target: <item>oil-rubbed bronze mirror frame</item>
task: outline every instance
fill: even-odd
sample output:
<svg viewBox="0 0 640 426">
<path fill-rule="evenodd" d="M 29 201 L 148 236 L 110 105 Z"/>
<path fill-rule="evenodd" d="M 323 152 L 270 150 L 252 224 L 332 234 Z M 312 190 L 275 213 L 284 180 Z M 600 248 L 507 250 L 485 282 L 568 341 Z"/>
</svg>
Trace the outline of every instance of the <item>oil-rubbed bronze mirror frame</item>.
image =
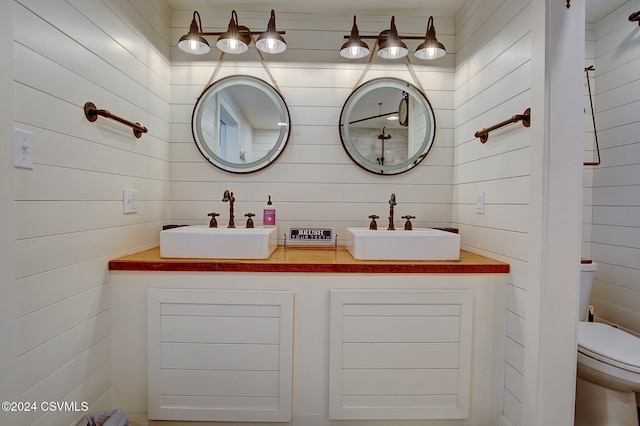
<svg viewBox="0 0 640 426">
<path fill-rule="evenodd" d="M 351 93 L 343 106 L 340 117 L 339 128 L 342 144 L 346 152 L 355 163 L 371 173 L 389 175 L 404 173 L 412 169 L 425 158 L 432 146 L 435 138 L 436 123 L 434 113 L 430 103 L 424 93 L 415 86 L 400 79 L 388 77 L 371 80 L 362 84 Z M 391 143 L 390 139 L 399 140 L 394 151 L 384 146 Z M 387 121 L 393 117 L 395 121 Z"/>
<path fill-rule="evenodd" d="M 199 152 L 214 166 L 231 173 L 251 173 L 262 169 L 272 164 L 283 151 L 289 139 L 291 124 L 290 115 L 286 102 L 279 92 L 268 83 L 256 77 L 245 75 L 234 75 L 218 80 L 205 89 L 194 106 L 191 125 L 193 137 Z"/>
</svg>

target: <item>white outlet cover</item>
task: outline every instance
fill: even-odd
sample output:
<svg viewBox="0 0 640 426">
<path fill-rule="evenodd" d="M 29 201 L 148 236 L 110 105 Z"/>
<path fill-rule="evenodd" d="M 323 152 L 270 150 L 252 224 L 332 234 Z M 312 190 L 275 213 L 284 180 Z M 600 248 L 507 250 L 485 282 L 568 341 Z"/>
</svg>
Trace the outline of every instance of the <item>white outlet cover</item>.
<svg viewBox="0 0 640 426">
<path fill-rule="evenodd" d="M 479 191 L 478 193 L 477 191 L 476 202 L 476 213 L 479 214 L 484 214 L 485 210 L 485 192 L 483 191 Z"/>
<path fill-rule="evenodd" d="M 137 213 L 137 189 L 123 189 L 123 214 Z"/>
</svg>

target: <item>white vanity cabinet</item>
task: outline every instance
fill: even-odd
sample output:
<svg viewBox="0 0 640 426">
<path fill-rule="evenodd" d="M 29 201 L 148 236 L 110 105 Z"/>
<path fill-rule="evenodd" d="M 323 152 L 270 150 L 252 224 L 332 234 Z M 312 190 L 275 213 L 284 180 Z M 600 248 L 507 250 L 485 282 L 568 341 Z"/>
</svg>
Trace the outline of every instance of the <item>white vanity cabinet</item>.
<svg viewBox="0 0 640 426">
<path fill-rule="evenodd" d="M 298 426 L 356 426 L 395 425 L 395 419 L 402 419 L 402 426 L 428 426 L 495 425 L 501 412 L 504 377 L 506 294 L 506 274 L 375 274 L 111 271 L 113 406 L 124 410 L 135 425 L 185 426 L 181 421 L 198 420 L 197 425 L 252 425 L 267 422 Z"/>
</svg>

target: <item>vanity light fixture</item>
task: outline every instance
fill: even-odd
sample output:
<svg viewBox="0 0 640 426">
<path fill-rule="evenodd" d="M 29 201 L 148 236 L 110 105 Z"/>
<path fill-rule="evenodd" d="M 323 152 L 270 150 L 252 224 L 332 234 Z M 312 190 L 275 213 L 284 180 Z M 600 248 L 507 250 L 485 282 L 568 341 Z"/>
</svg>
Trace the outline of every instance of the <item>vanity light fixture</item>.
<svg viewBox="0 0 640 426">
<path fill-rule="evenodd" d="M 200 55 L 210 52 L 210 47 L 205 37 L 218 36 L 215 46 L 223 52 L 233 54 L 240 54 L 246 52 L 253 38 L 252 35 L 260 35 L 255 42 L 256 48 L 265 53 L 281 53 L 285 51 L 287 47 L 286 43 L 281 35 L 287 33 L 284 31 L 277 31 L 275 24 L 275 13 L 272 9 L 266 32 L 255 32 L 244 26 L 239 25 L 236 11 L 233 9 L 227 31 L 223 32 L 203 32 L 199 13 L 194 11 L 189 33 L 181 37 L 178 43 L 178 47 L 185 52 Z"/>
<path fill-rule="evenodd" d="M 365 57 L 369 55 L 370 51 L 368 45 L 363 41 L 359 35 L 359 31 L 356 22 L 356 17 L 354 14 L 353 20 L 353 24 L 352 28 L 351 33 L 347 42 L 341 47 L 340 54 L 343 57 L 349 59 L 357 59 Z"/>
<path fill-rule="evenodd" d="M 395 24 L 395 17 L 392 15 L 390 29 L 382 32 L 378 38 L 378 42 L 379 50 L 377 54 L 382 58 L 387 59 L 396 59 L 404 57 L 409 53 L 406 45 L 399 36 Z"/>
<path fill-rule="evenodd" d="M 385 59 L 397 59 L 405 57 L 408 53 L 408 49 L 403 40 L 424 40 L 424 42 L 418 46 L 414 54 L 418 59 L 430 60 L 440 58 L 446 54 L 446 50 L 443 44 L 438 41 L 433 23 L 433 15 L 428 18 L 427 29 L 425 37 L 417 36 L 399 36 L 397 30 L 395 23 L 395 16 L 392 16 L 391 21 L 390 28 L 383 31 L 377 36 L 367 35 L 360 35 L 356 24 L 356 18 L 354 15 L 354 21 L 350 36 L 344 36 L 348 41 L 341 47 L 340 54 L 343 57 L 349 59 L 358 59 L 367 56 L 370 52 L 367 45 L 362 39 L 376 39 L 378 48 L 378 56 Z"/>
<path fill-rule="evenodd" d="M 250 33 L 247 27 L 239 27 L 236 11 L 232 9 L 232 14 L 227 31 L 219 36 L 216 45 L 222 52 L 233 54 L 240 54 L 247 51 L 251 40 Z"/>
<path fill-rule="evenodd" d="M 182 51 L 193 54 L 198 55 L 206 54 L 211 50 L 208 42 L 202 35 L 201 29 L 202 27 L 200 16 L 198 12 L 194 10 L 192 21 L 190 25 L 190 31 L 179 39 L 178 46 Z M 196 16 L 198 20 L 196 23 Z"/>
<path fill-rule="evenodd" d="M 435 29 L 433 22 L 433 17 L 431 16 L 428 21 L 427 26 L 427 31 L 425 37 L 425 41 L 419 45 L 414 54 L 418 58 L 428 60 L 440 58 L 446 54 L 446 50 L 443 44 L 437 41 Z"/>
<path fill-rule="evenodd" d="M 275 54 L 284 52 L 287 47 L 285 40 L 276 29 L 275 14 L 274 10 L 271 10 L 271 14 L 268 23 L 267 30 L 259 36 L 256 42 L 256 47 L 262 52 Z"/>
</svg>

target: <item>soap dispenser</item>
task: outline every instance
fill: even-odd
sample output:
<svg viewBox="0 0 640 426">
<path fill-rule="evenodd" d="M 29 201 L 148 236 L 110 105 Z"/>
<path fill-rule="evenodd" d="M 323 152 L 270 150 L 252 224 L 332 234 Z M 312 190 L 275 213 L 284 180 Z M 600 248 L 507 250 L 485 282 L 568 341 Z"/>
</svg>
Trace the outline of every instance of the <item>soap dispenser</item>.
<svg viewBox="0 0 640 426">
<path fill-rule="evenodd" d="M 272 203 L 270 194 L 268 197 L 267 205 L 266 205 L 263 211 L 263 227 L 275 227 L 276 223 L 276 210 Z"/>
</svg>

